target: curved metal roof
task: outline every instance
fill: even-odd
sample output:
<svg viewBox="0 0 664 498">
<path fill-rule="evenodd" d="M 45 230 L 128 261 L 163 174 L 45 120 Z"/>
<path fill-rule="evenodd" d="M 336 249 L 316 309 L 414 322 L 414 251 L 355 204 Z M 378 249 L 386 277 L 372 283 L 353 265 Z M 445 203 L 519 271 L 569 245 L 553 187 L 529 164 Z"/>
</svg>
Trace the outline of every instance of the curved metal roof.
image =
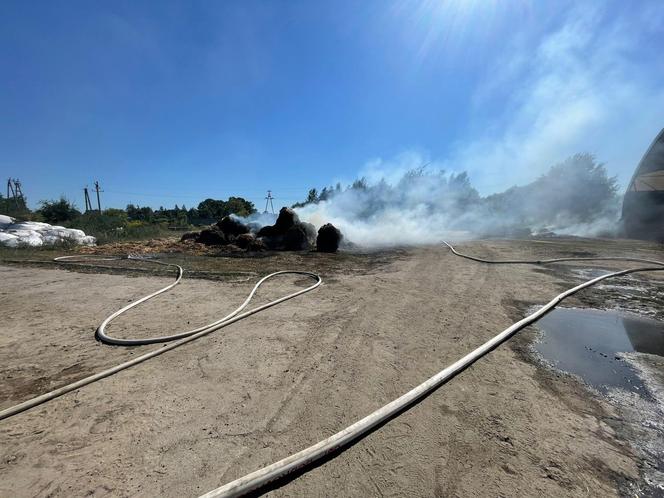
<svg viewBox="0 0 664 498">
<path fill-rule="evenodd" d="M 627 189 L 628 191 L 664 191 L 664 129 L 662 129 L 650 146 L 639 163 Z"/>
</svg>

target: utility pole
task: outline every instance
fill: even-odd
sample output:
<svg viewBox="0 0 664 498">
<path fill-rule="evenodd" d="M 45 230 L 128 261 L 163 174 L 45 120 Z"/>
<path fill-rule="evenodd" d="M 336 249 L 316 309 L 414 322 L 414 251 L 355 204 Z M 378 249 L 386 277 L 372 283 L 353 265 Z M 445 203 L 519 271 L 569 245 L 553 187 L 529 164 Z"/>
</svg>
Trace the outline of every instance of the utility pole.
<svg viewBox="0 0 664 498">
<path fill-rule="evenodd" d="M 101 190 L 100 189 L 99 182 L 97 181 L 94 182 L 95 188 L 97 198 L 98 210 L 100 214 L 101 212 L 100 196 L 100 192 L 104 192 Z"/>
<path fill-rule="evenodd" d="M 272 197 L 271 190 L 268 190 L 267 195 L 265 198 L 266 200 L 266 204 L 264 214 L 268 214 L 268 204 L 271 208 L 272 214 L 275 214 L 273 205 L 273 201 L 274 197 Z"/>
<path fill-rule="evenodd" d="M 85 206 L 85 212 L 92 211 L 92 206 L 89 195 L 88 187 L 87 186 L 82 190 L 84 190 Z"/>
<path fill-rule="evenodd" d="M 21 209 L 20 208 L 19 203 L 19 199 L 23 200 L 23 194 L 21 188 L 21 182 L 17 179 L 9 178 L 7 182 L 7 199 L 11 198 L 10 197 L 10 192 L 17 210 Z"/>
<path fill-rule="evenodd" d="M 14 179 L 14 186 L 15 194 L 17 199 L 17 203 L 19 198 L 23 199 L 23 194 L 21 188 L 21 183 L 18 179 Z"/>
</svg>

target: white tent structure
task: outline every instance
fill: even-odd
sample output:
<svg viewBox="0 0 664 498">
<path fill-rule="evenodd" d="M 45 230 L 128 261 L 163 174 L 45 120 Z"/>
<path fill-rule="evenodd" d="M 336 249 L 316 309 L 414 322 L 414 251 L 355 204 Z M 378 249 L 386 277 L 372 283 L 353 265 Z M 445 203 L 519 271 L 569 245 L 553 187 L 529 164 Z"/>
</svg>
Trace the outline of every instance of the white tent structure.
<svg viewBox="0 0 664 498">
<path fill-rule="evenodd" d="M 625 233 L 632 238 L 655 240 L 664 240 L 664 128 L 657 136 L 641 160 L 631 180 L 624 198 L 622 220 Z"/>
</svg>

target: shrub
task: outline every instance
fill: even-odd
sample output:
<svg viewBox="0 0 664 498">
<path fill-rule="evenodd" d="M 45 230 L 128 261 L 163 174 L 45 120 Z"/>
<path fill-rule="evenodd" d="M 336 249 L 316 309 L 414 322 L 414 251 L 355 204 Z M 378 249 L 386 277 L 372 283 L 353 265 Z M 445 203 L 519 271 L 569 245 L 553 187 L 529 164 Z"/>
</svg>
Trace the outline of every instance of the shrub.
<svg viewBox="0 0 664 498">
<path fill-rule="evenodd" d="M 69 201 L 64 197 L 60 197 L 60 200 L 45 200 L 40 202 L 40 208 L 37 212 L 41 215 L 45 222 L 52 224 L 58 224 L 72 221 L 81 215 L 80 211 L 78 211 L 73 203 Z"/>
</svg>

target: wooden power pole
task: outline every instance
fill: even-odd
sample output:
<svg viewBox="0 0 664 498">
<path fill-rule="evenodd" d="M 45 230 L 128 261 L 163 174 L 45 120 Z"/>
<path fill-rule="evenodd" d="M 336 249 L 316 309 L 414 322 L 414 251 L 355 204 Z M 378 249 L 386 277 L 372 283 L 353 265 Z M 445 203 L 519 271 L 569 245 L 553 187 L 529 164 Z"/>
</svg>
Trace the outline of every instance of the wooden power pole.
<svg viewBox="0 0 664 498">
<path fill-rule="evenodd" d="M 84 187 L 85 212 L 92 211 L 92 206 L 91 201 L 89 195 L 88 186 Z"/>
<path fill-rule="evenodd" d="M 101 191 L 102 193 L 102 190 L 100 190 L 99 182 L 97 181 L 94 182 L 97 200 L 98 209 L 99 213 L 101 213 L 100 194 Z"/>
<path fill-rule="evenodd" d="M 7 182 L 7 199 L 11 198 L 10 197 L 10 193 L 14 201 L 17 210 L 21 209 L 19 205 L 19 200 L 23 200 L 23 194 L 21 188 L 21 182 L 17 179 L 9 178 Z"/>
</svg>

